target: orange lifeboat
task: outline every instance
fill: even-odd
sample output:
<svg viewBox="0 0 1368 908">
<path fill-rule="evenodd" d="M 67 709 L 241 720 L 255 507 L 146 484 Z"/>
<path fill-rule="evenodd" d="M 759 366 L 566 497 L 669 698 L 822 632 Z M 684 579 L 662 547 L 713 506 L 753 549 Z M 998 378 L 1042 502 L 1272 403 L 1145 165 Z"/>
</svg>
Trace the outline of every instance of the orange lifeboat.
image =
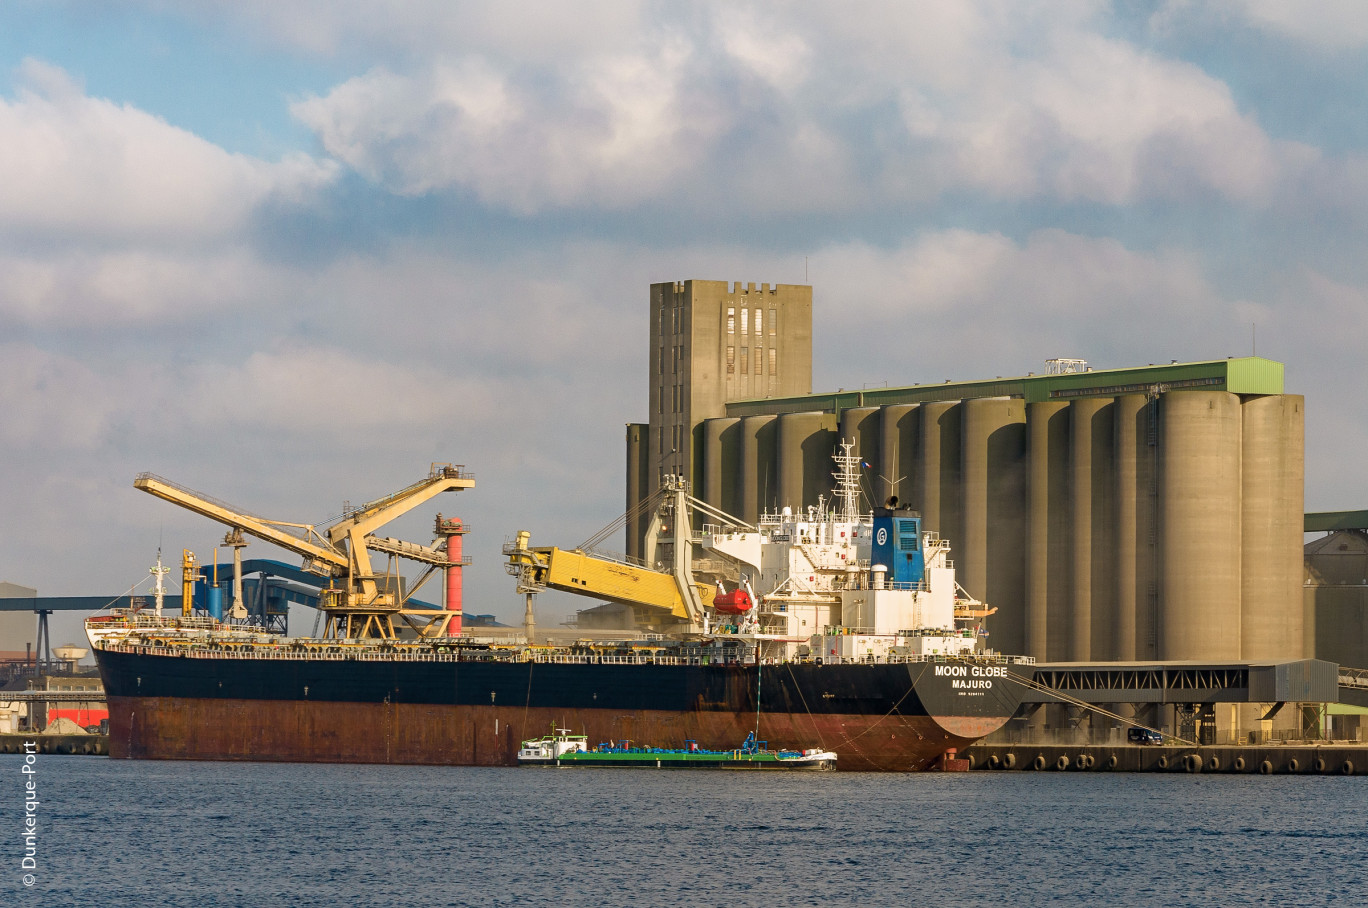
<svg viewBox="0 0 1368 908">
<path fill-rule="evenodd" d="M 716 611 L 721 614 L 732 615 L 743 615 L 752 609 L 754 605 L 753 599 L 747 587 L 739 587 L 731 592 L 726 592 L 719 582 L 718 592 L 714 599 L 713 604 Z"/>
</svg>

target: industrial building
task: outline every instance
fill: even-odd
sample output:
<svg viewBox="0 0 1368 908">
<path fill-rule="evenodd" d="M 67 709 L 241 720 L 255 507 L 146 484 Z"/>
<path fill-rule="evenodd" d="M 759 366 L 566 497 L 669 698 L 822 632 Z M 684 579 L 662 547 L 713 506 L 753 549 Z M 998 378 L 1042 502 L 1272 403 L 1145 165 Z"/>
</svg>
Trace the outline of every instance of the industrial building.
<svg viewBox="0 0 1368 908">
<path fill-rule="evenodd" d="M 731 284 L 727 281 L 688 281 L 651 284 L 649 347 L 649 424 L 629 426 L 627 488 L 628 509 L 660 488 L 666 475 L 691 476 L 698 451 L 697 428 L 702 420 L 722 415 L 727 402 L 755 398 L 786 397 L 810 393 L 812 382 L 812 297 L 810 285 Z M 645 523 L 633 519 L 628 526 L 628 554 L 638 555 Z"/>
<path fill-rule="evenodd" d="M 950 541 L 963 587 L 999 610 L 989 622 L 992 647 L 1050 662 L 1151 661 L 1251 662 L 1306 659 L 1302 601 L 1304 400 L 1284 392 L 1282 364 L 1257 357 L 1096 370 L 1077 360 L 1054 360 L 1040 375 L 812 394 L 812 288 L 804 286 L 685 281 L 650 285 L 650 422 L 627 426 L 627 503 L 629 513 L 668 474 L 687 476 L 700 499 L 753 523 L 763 511 L 812 505 L 832 491 L 831 455 L 839 439 L 853 439 L 866 465 L 864 491 L 871 505 L 896 499 L 921 513 L 927 527 Z M 628 523 L 628 554 L 640 554 L 640 521 Z"/>
<path fill-rule="evenodd" d="M 1352 667 L 1368 668 L 1368 511 L 1306 514 L 1305 529 L 1308 533 L 1325 533 L 1305 544 L 1305 584 L 1304 588 L 1305 648 L 1321 659 Z"/>
</svg>

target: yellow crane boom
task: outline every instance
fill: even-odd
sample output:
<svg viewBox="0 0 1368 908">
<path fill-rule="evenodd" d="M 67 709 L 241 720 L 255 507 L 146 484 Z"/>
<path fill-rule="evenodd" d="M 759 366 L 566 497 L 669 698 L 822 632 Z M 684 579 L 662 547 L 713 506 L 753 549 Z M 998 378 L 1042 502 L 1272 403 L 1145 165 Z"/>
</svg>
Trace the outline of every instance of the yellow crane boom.
<svg viewBox="0 0 1368 908">
<path fill-rule="evenodd" d="M 529 534 L 520 530 L 515 544 L 505 547 L 510 573 L 517 573 L 525 590 L 553 589 L 635 606 L 646 606 L 665 610 L 681 621 L 690 621 L 691 613 L 673 574 L 631 565 L 579 550 L 565 550 L 554 547 L 532 548 L 527 546 Z M 703 603 L 711 606 L 716 590 L 709 584 L 694 584 Z"/>
<path fill-rule="evenodd" d="M 392 590 L 378 588 L 369 553 L 372 549 L 438 567 L 451 566 L 444 553 L 432 547 L 372 535 L 373 531 L 443 492 L 473 488 L 475 480 L 456 465 L 434 465 L 428 476 L 398 491 L 352 510 L 320 533 L 313 525 L 269 520 L 258 517 L 147 472 L 135 478 L 134 487 L 302 556 L 310 568 L 335 579 L 345 579 L 345 589 L 324 589 L 320 607 L 329 613 L 329 633 L 348 637 L 373 635 L 392 637 L 394 633 L 390 615 L 442 618 L 442 612 L 407 610 Z"/>
<path fill-rule="evenodd" d="M 338 550 L 317 534 L 313 526 L 272 521 L 248 514 L 151 473 L 142 473 L 135 478 L 134 487 L 199 514 L 296 553 L 321 565 L 327 565 L 335 569 L 330 572 L 333 576 L 345 576 L 351 563 L 345 550 Z M 281 527 L 293 527 L 304 530 L 308 536 L 303 537 L 286 531 Z M 317 538 L 317 542 L 307 537 Z"/>
<path fill-rule="evenodd" d="M 717 589 L 711 584 L 695 582 L 692 550 L 697 541 L 693 533 L 691 511 L 722 525 L 753 532 L 755 528 L 688 494 L 688 483 L 681 477 L 668 475 L 658 492 L 602 530 L 578 549 L 530 548 L 528 531 L 518 531 L 515 542 L 504 546 L 506 572 L 518 578 L 518 591 L 527 595 L 530 616 L 532 595 L 544 589 L 555 589 L 633 606 L 644 606 L 662 610 L 693 632 L 702 632 L 708 624 L 705 609 L 713 606 Z M 635 565 L 591 551 L 593 544 L 650 507 L 654 511 L 645 535 L 645 563 L 655 564 L 657 552 L 665 542 L 670 544 L 669 571 L 661 571 Z"/>
</svg>

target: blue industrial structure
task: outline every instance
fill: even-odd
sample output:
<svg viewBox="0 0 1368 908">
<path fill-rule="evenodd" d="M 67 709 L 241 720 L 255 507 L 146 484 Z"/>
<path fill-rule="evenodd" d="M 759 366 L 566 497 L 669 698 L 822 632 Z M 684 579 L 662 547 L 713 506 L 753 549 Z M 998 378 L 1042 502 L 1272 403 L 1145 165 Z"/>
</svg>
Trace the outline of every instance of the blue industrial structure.
<svg viewBox="0 0 1368 908">
<path fill-rule="evenodd" d="M 896 584 L 906 584 L 915 587 L 921 584 L 925 569 L 920 530 L 920 516 L 914 510 L 877 508 L 874 513 L 873 530 L 872 563 L 884 566 L 889 571 L 888 579 Z"/>
<path fill-rule="evenodd" d="M 232 619 L 225 589 L 231 587 L 234 568 L 232 562 L 201 566 L 201 578 L 196 582 L 195 600 L 197 608 L 222 619 L 260 627 L 275 633 L 288 634 L 289 605 L 300 605 L 317 609 L 319 602 L 318 590 L 327 584 L 327 579 L 292 565 L 269 559 L 249 559 L 242 562 L 242 603 L 246 617 Z M 52 662 L 48 618 L 54 611 L 95 612 L 109 607 L 152 606 L 150 596 L 126 593 L 116 596 L 40 596 L 28 598 L 0 598 L 0 611 L 32 611 L 39 617 L 35 656 L 43 662 Z M 470 626 L 501 626 L 490 616 L 469 615 L 465 617 Z M 168 593 L 164 598 L 163 609 L 178 613 L 182 604 L 180 595 Z M 411 599 L 408 604 L 416 608 L 433 609 L 441 607 Z M 215 575 L 220 579 L 217 588 L 211 582 Z M 214 614 L 217 599 L 219 614 Z"/>
</svg>

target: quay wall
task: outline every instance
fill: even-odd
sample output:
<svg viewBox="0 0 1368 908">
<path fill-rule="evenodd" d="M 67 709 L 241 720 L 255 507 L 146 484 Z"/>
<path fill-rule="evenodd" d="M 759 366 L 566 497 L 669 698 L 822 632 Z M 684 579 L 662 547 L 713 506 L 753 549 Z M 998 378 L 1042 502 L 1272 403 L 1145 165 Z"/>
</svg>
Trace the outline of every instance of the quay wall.
<svg viewBox="0 0 1368 908">
<path fill-rule="evenodd" d="M 7 734 L 0 734 L 0 754 L 21 754 L 29 752 L 25 746 L 26 742 L 37 742 L 36 753 L 48 755 L 94 755 L 107 756 L 109 752 L 109 736 L 98 734 L 49 735 L 40 733 L 30 734 Z"/>
<path fill-rule="evenodd" d="M 972 771 L 1162 772 L 1286 775 L 1368 775 L 1368 746 L 1331 743 L 1322 745 L 1310 744 L 1262 746 L 1200 746 L 1074 745 L 973 745 L 959 755 L 968 760 Z"/>
</svg>

